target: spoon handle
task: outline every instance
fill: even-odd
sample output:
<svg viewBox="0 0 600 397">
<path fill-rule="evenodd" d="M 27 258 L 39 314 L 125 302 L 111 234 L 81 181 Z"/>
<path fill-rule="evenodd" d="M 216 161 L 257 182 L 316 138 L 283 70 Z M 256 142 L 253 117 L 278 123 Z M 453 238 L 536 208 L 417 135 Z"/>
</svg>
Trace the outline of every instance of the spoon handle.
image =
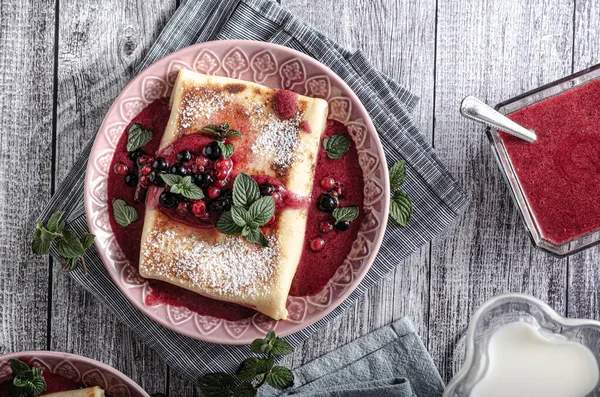
<svg viewBox="0 0 600 397">
<path fill-rule="evenodd" d="M 484 103 L 480 100 L 472 96 L 468 96 L 462 100 L 460 111 L 464 117 L 489 125 L 507 133 L 522 139 L 528 142 L 534 142 L 537 138 L 535 132 L 527 129 L 516 123 Z"/>
</svg>

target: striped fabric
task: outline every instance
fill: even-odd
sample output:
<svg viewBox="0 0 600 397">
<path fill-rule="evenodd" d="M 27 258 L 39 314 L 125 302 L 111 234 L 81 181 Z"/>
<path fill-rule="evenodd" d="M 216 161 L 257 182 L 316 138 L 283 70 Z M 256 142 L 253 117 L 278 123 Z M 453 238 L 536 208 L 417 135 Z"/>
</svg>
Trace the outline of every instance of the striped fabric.
<svg viewBox="0 0 600 397">
<path fill-rule="evenodd" d="M 349 52 L 310 27 L 274 2 L 266 0 L 186 0 L 176 12 L 138 67 L 138 71 L 174 51 L 198 42 L 227 39 L 248 39 L 266 41 L 290 47 L 314 57 L 338 74 L 356 93 L 368 111 L 379 133 L 388 160 L 391 165 L 399 159 L 406 159 L 408 172 L 405 188 L 414 202 L 414 216 L 408 227 L 401 228 L 390 222 L 378 258 L 362 282 L 344 303 L 320 321 L 287 338 L 292 345 L 297 346 L 314 332 L 349 307 L 353 306 L 358 298 L 417 249 L 438 234 L 457 217 L 467 203 L 463 192 L 439 160 L 416 126 L 410 115 L 418 99 L 397 83 L 374 69 L 360 52 Z M 136 310 L 117 289 L 103 265 L 97 252 L 91 248 L 85 258 L 90 275 L 84 276 L 80 270 L 70 272 L 71 277 L 107 306 L 174 369 L 193 381 L 208 371 L 232 371 L 249 353 L 247 346 L 225 346 L 202 342 L 182 336 L 155 323 Z M 83 177 L 92 142 L 86 147 L 40 218 L 45 221 L 56 210 L 66 211 L 70 228 L 80 233 L 87 230 L 83 204 Z"/>
</svg>

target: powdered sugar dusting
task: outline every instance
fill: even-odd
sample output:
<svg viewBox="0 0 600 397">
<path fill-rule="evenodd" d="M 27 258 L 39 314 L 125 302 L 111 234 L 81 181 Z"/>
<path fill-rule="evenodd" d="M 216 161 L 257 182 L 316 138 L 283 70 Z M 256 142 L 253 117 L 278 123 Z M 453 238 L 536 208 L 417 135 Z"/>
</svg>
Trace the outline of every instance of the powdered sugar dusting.
<svg viewBox="0 0 600 397">
<path fill-rule="evenodd" d="M 148 236 L 146 240 L 140 263 L 144 265 L 144 271 L 157 277 L 171 279 L 182 279 L 191 286 L 207 292 L 231 296 L 254 295 L 267 292 L 271 284 L 278 258 L 278 242 L 275 236 L 268 237 L 269 247 L 262 247 L 246 242 L 242 237 L 226 236 L 224 240 L 216 244 L 198 239 L 194 235 L 184 236 L 171 230 L 160 232 L 154 229 Z"/>
<path fill-rule="evenodd" d="M 208 119 L 215 113 L 224 109 L 232 104 L 232 94 L 210 90 L 203 87 L 195 86 L 193 87 L 182 87 L 183 94 L 181 104 L 179 108 L 179 122 L 181 127 L 185 129 L 192 127 L 197 120 Z"/>
<path fill-rule="evenodd" d="M 250 116 L 258 131 L 258 136 L 252 145 L 251 149 L 256 155 L 273 157 L 273 164 L 280 168 L 290 168 L 293 164 L 300 141 L 298 134 L 302 117 L 301 112 L 297 112 L 294 116 L 288 119 L 282 120 L 275 114 L 259 107 L 250 112 Z"/>
</svg>

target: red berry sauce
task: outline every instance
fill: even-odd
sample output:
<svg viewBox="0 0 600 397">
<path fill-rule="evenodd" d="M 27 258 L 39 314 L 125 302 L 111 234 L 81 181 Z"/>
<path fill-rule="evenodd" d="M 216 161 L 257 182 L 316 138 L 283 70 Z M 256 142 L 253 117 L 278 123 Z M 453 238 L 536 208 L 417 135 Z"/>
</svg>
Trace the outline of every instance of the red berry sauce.
<svg viewBox="0 0 600 397">
<path fill-rule="evenodd" d="M 276 204 L 276 216 L 264 227 L 275 227 L 277 223 L 277 213 L 284 208 L 308 208 L 308 216 L 304 250 L 292 286 L 290 293 L 299 296 L 318 293 L 326 284 L 346 258 L 357 235 L 362 216 L 363 190 L 363 180 L 356 150 L 353 143 L 349 151 L 339 160 L 328 159 L 324 151 L 319 151 L 313 188 L 311 197 L 300 197 L 288 191 L 279 180 L 264 175 L 252 176 L 258 184 L 269 184 L 273 186 L 272 196 Z M 169 166 L 177 162 L 177 154 L 183 150 L 190 150 L 193 159 L 184 163 L 189 172 L 197 176 L 203 173 L 211 173 L 213 179 L 210 187 L 204 188 L 205 194 L 215 196 L 231 189 L 233 181 L 244 161 L 244 146 L 238 147 L 231 159 L 212 161 L 202 154 L 204 147 L 215 139 L 208 136 L 198 134 L 186 136 L 176 141 L 155 156 L 165 158 Z M 111 215 L 110 220 L 117 242 L 130 262 L 137 267 L 139 263 L 139 251 L 146 204 L 134 200 L 135 193 L 149 197 L 145 203 L 151 208 L 159 208 L 159 196 L 165 187 L 150 185 L 147 190 L 142 186 L 133 189 L 125 184 L 123 175 L 111 172 L 108 183 L 108 201 L 111 206 L 114 199 L 123 199 L 137 210 L 139 217 L 137 221 L 125 228 L 117 224 Z M 255 314 L 255 310 L 211 299 L 170 284 L 154 280 L 148 280 L 153 290 L 146 298 L 146 305 L 163 304 L 185 307 L 202 315 L 208 315 L 233 321 L 247 318 Z M 343 232 L 332 230 L 322 234 L 319 226 L 324 222 L 333 223 L 332 215 L 317 210 L 316 199 L 324 191 L 319 182 L 326 177 L 344 183 L 343 194 L 338 197 L 340 206 L 358 205 L 360 212 L 359 218 L 351 222 L 349 230 Z M 170 113 L 168 99 L 160 99 L 147 106 L 132 122 L 154 132 L 152 141 L 143 147 L 146 156 L 153 159 L 165 129 Z M 215 214 L 209 211 L 211 198 L 206 197 L 200 204 L 195 200 L 188 200 L 170 209 L 160 208 L 167 215 L 180 222 L 216 233 L 214 228 Z M 140 176 L 144 165 L 139 166 L 129 159 L 126 149 L 127 134 L 123 134 L 112 161 L 111 170 L 120 162 Z M 281 113 L 282 117 L 296 112 L 297 96 L 290 91 L 280 90 L 276 107 Z M 337 134 L 348 134 L 344 124 L 329 120 L 323 138 Z M 318 237 L 324 241 L 324 246 L 318 253 L 310 250 L 310 242 Z M 218 179 L 217 172 L 226 172 L 224 179 Z M 336 187 L 335 183 L 330 193 L 334 194 Z M 293 96 L 294 106 L 288 103 Z"/>
<path fill-rule="evenodd" d="M 600 79 L 534 104 L 511 114 L 508 117 L 529 129 L 533 129 L 537 135 L 537 140 L 532 144 L 506 134 L 500 133 L 523 191 L 545 238 L 556 244 L 562 244 L 585 234 L 600 229 L 600 141 Z"/>
</svg>

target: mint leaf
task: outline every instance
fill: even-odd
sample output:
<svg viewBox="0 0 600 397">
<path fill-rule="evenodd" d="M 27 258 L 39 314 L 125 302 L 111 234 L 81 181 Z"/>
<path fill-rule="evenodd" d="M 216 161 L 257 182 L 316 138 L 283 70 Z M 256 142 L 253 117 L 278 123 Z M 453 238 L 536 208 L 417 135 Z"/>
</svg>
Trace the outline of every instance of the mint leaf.
<svg viewBox="0 0 600 397">
<path fill-rule="evenodd" d="M 90 247 L 94 243 L 95 235 L 94 235 L 90 233 L 83 233 L 80 237 L 80 241 L 84 249 L 86 249 Z"/>
<path fill-rule="evenodd" d="M 231 215 L 234 222 L 239 226 L 246 226 L 252 219 L 249 212 L 245 208 L 237 206 L 233 206 L 231 210 Z"/>
<path fill-rule="evenodd" d="M 255 201 L 260 197 L 260 191 L 258 185 L 254 179 L 247 175 L 243 173 L 239 173 L 234 181 L 233 190 L 232 197 L 233 195 L 233 205 L 239 206 L 247 208 Z"/>
<path fill-rule="evenodd" d="M 59 228 L 60 222 L 65 212 L 61 211 L 60 211 L 53 213 L 50 217 L 47 222 L 47 227 L 48 231 L 54 233 L 58 232 Z"/>
<path fill-rule="evenodd" d="M 179 184 L 183 177 L 179 175 L 171 174 L 160 174 L 160 176 L 167 185 L 172 186 Z"/>
<path fill-rule="evenodd" d="M 126 227 L 138 219 L 138 214 L 136 210 L 132 207 L 127 204 L 124 200 L 118 199 L 113 202 L 113 214 L 116 222 L 121 226 Z"/>
<path fill-rule="evenodd" d="M 412 216 L 413 207 L 412 202 L 410 198 L 404 191 L 399 190 L 394 192 L 394 196 L 390 202 L 390 215 L 398 224 L 405 227 L 410 220 Z"/>
<path fill-rule="evenodd" d="M 265 196 L 252 203 L 249 209 L 249 214 L 252 220 L 253 220 L 261 226 L 265 224 L 273 217 L 275 210 L 275 202 L 272 196 Z"/>
<path fill-rule="evenodd" d="M 31 380 L 31 386 L 29 387 L 29 391 L 34 395 L 32 396 L 37 396 L 45 392 L 47 387 L 45 380 L 41 377 L 41 374 L 38 375 Z"/>
<path fill-rule="evenodd" d="M 203 376 L 199 380 L 199 387 L 204 397 L 230 397 L 234 394 L 235 379 L 230 375 L 223 373 L 214 373 Z"/>
<path fill-rule="evenodd" d="M 166 184 L 170 186 L 170 192 L 176 194 L 180 194 L 188 199 L 197 200 L 201 199 L 205 197 L 201 189 L 197 185 L 193 183 L 191 176 L 187 176 L 183 177 L 178 175 L 170 174 L 161 174 L 161 177 Z"/>
<path fill-rule="evenodd" d="M 294 386 L 294 376 L 290 369 L 280 366 L 275 366 L 267 376 L 266 381 L 270 386 L 276 389 L 281 390 Z"/>
<path fill-rule="evenodd" d="M 77 259 L 84 256 L 85 251 L 77 235 L 72 231 L 68 230 L 64 230 L 62 239 L 58 240 L 56 247 L 58 254 L 62 257 L 66 259 Z"/>
<path fill-rule="evenodd" d="M 62 236 L 57 233 L 53 233 L 44 228 L 41 222 L 38 222 L 34 231 L 33 239 L 32 244 L 32 250 L 35 254 L 40 255 L 47 254 L 50 248 L 52 243 L 56 238 Z"/>
<path fill-rule="evenodd" d="M 326 152 L 328 157 L 331 159 L 338 159 L 342 157 L 349 149 L 351 141 L 347 136 L 343 135 L 335 135 L 324 139 L 323 144 L 323 148 Z"/>
<path fill-rule="evenodd" d="M 242 380 L 253 380 L 257 376 L 257 372 L 259 361 L 259 359 L 255 357 L 250 357 L 242 362 L 240 366 L 236 372 L 237 377 Z"/>
<path fill-rule="evenodd" d="M 241 139 L 242 135 L 239 131 L 235 130 L 230 130 L 226 132 L 226 137 L 233 136 L 240 137 Z"/>
<path fill-rule="evenodd" d="M 20 388 L 27 388 L 27 387 L 31 381 L 30 380 L 28 375 L 29 369 L 28 371 L 14 377 L 12 382 L 15 387 Z"/>
<path fill-rule="evenodd" d="M 231 235 L 241 234 L 243 227 L 236 224 L 233 219 L 231 212 L 224 212 L 219 218 L 215 226 L 218 231 L 224 234 Z"/>
<path fill-rule="evenodd" d="M 142 129 L 138 124 L 132 124 L 128 131 L 127 151 L 132 152 L 144 146 L 151 140 L 152 136 L 152 132 L 147 130 Z"/>
<path fill-rule="evenodd" d="M 251 352 L 258 354 L 269 353 L 262 350 L 264 345 L 269 345 L 268 342 L 263 339 L 256 339 L 251 343 L 250 348 Z M 270 345 L 269 347 L 269 352 L 270 350 Z"/>
<path fill-rule="evenodd" d="M 254 397 L 256 396 L 258 391 L 251 383 L 247 382 L 242 382 L 235 391 L 233 395 L 233 397 Z"/>
<path fill-rule="evenodd" d="M 232 156 L 235 150 L 234 146 L 230 144 L 226 144 L 222 142 L 218 141 L 216 141 L 221 150 L 221 154 L 223 158 L 227 159 Z"/>
<path fill-rule="evenodd" d="M 271 349 L 271 354 L 276 355 L 282 356 L 291 354 L 294 350 L 292 346 L 286 341 L 281 339 L 277 339 L 273 344 L 272 351 Z"/>
<path fill-rule="evenodd" d="M 266 238 L 260 229 L 261 228 L 248 228 L 246 225 L 247 231 L 248 229 L 247 235 L 245 235 L 246 238 L 249 242 L 258 244 L 264 247 L 266 247 L 270 244 Z"/>
<path fill-rule="evenodd" d="M 391 167 L 389 171 L 390 183 L 390 187 L 391 191 L 395 191 L 404 183 L 406 176 L 406 165 L 404 161 L 400 160 Z"/>
<path fill-rule="evenodd" d="M 257 374 L 264 374 L 268 372 L 273 368 L 275 358 L 271 357 L 265 357 L 259 359 L 257 364 L 256 369 Z"/>
<path fill-rule="evenodd" d="M 16 359 L 12 359 L 8 361 L 12 370 L 14 375 L 19 375 L 26 371 L 30 371 L 30 367 L 24 362 L 20 360 Z"/>
<path fill-rule="evenodd" d="M 359 210 L 357 206 L 350 206 L 346 207 L 339 207 L 335 209 L 332 214 L 335 219 L 335 223 L 346 221 L 351 221 L 357 218 L 359 214 Z"/>
</svg>

